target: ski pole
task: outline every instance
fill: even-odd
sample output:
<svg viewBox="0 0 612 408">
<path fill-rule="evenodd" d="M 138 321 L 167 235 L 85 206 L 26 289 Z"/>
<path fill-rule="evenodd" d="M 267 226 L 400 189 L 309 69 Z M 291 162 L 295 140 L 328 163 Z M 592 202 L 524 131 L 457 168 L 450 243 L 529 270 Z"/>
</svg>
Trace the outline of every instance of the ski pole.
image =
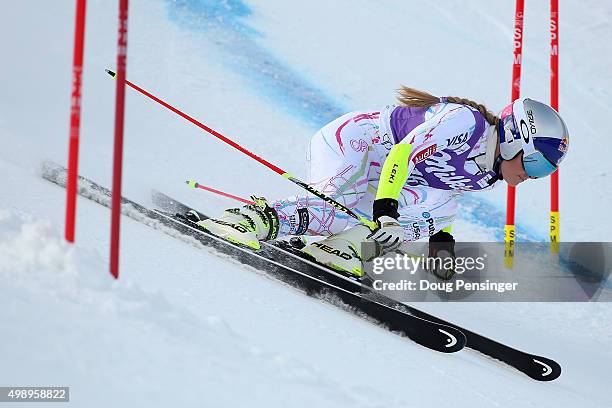
<svg viewBox="0 0 612 408">
<path fill-rule="evenodd" d="M 224 197 L 230 198 L 246 204 L 256 204 L 254 201 L 248 200 L 228 193 L 215 189 L 211 187 L 205 186 L 193 180 L 187 180 L 186 183 L 189 187 L 202 189 Z"/>
<path fill-rule="evenodd" d="M 253 153 L 232 140 L 188 115 L 159 98 L 131 82 L 125 79 L 125 84 L 141 93 L 185 119 L 234 148 L 262 164 L 278 174 L 323 200 L 337 209 L 358 220 L 373 230 L 379 227 L 376 223 L 354 212 L 347 207 L 302 181 L 280 168 Z M 115 79 L 116 73 L 106 68 L 106 72 Z"/>
</svg>

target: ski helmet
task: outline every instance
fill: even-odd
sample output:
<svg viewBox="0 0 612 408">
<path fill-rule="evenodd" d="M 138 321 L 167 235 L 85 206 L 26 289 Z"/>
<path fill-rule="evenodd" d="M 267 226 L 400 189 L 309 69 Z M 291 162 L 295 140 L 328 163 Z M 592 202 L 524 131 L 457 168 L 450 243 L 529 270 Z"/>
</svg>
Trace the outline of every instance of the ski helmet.
<svg viewBox="0 0 612 408">
<path fill-rule="evenodd" d="M 566 124 L 557 112 L 546 104 L 527 98 L 522 98 L 516 100 L 504 108 L 501 113 L 498 128 L 501 158 L 505 160 L 511 160 L 522 151 L 523 155 L 522 162 L 528 176 L 538 178 L 547 176 L 553 173 L 566 155 L 569 142 L 569 134 Z"/>
</svg>

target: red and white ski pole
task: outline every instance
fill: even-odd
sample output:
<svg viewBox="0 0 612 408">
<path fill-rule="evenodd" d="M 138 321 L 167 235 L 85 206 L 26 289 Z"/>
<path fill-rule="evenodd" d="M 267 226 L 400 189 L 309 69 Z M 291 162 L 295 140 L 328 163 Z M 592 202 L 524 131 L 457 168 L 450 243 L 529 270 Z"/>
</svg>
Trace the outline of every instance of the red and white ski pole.
<svg viewBox="0 0 612 408">
<path fill-rule="evenodd" d="M 253 153 L 229 138 L 202 123 L 140 87 L 131 82 L 126 79 L 125 84 L 146 96 L 202 129 L 213 136 L 260 163 L 297 185 L 323 200 L 337 209 L 358 220 L 369 227 L 373 230 L 377 228 L 376 223 L 352 211 L 352 210 L 323 193 L 315 189 L 308 184 L 291 175 L 282 169 Z M 116 74 L 112 71 L 107 69 L 106 72 L 114 78 Z"/>
</svg>

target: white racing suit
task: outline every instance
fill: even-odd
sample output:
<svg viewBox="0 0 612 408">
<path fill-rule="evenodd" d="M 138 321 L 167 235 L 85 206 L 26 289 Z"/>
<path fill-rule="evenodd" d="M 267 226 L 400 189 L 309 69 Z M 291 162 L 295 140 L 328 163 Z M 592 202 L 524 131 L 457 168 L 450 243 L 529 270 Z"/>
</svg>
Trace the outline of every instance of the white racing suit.
<svg viewBox="0 0 612 408">
<path fill-rule="evenodd" d="M 450 226 L 456 216 L 458 208 L 456 199 L 462 192 L 491 188 L 487 182 L 495 175 L 485 167 L 486 142 L 494 130 L 478 111 L 468 106 L 441 102 L 429 108 L 409 108 L 390 105 L 381 110 L 362 111 L 348 113 L 326 125 L 312 137 L 308 154 L 309 184 L 359 214 L 372 220 L 372 207 L 377 194 L 383 164 L 393 146 L 402 143 L 413 145 L 408 160 L 408 178 L 398 197 L 400 222 L 404 230 L 404 240 L 414 241 L 431 235 Z M 280 224 L 280 235 L 332 235 L 358 223 L 358 221 L 309 193 L 276 201 L 270 204 L 278 213 Z"/>
</svg>

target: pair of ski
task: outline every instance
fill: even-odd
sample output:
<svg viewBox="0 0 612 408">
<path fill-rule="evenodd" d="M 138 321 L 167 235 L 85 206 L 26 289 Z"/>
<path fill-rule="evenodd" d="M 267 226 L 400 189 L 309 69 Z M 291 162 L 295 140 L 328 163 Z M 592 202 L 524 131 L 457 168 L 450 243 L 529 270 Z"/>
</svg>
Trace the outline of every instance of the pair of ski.
<svg viewBox="0 0 612 408">
<path fill-rule="evenodd" d="M 152 199 L 156 209 L 149 209 L 135 202 L 122 198 L 123 214 L 176 237 L 178 231 L 182 236 L 194 238 L 206 247 L 211 247 L 243 263 L 251 266 L 292 285 L 312 296 L 322 298 L 351 311 L 363 314 L 385 326 L 389 330 L 405 336 L 419 344 L 442 353 L 455 353 L 466 346 L 503 362 L 519 370 L 537 381 L 552 381 L 561 375 L 561 366 L 551 359 L 526 353 L 477 334 L 380 294 L 365 283 L 341 274 L 311 260 L 306 255 L 282 242 L 263 242 L 260 251 L 236 245 L 213 235 L 188 220 L 182 215 L 191 208 L 159 192 L 153 192 Z M 80 176 L 78 194 L 110 208 L 110 190 Z M 66 177 L 65 168 L 54 163 L 44 163 L 42 177 L 64 188 Z"/>
</svg>

